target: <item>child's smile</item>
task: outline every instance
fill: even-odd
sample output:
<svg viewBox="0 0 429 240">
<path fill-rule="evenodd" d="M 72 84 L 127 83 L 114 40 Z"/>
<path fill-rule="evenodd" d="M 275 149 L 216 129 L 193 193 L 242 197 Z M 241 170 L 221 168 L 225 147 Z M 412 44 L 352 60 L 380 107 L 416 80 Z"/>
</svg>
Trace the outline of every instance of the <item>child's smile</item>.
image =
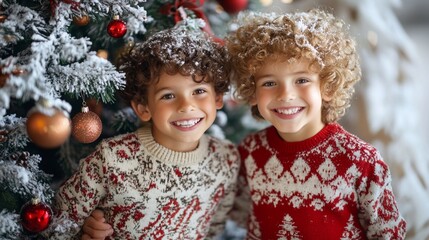
<svg viewBox="0 0 429 240">
<path fill-rule="evenodd" d="M 218 96 L 215 92 L 213 84 L 204 82 L 195 82 L 191 76 L 184 76 L 180 74 L 170 75 L 162 72 L 159 81 L 149 87 L 147 105 L 138 104 L 139 117 L 144 121 L 152 120 L 152 133 L 156 142 L 172 150 L 181 152 L 194 150 L 198 145 L 199 140 L 204 133 L 213 123 L 215 119 L 217 110 L 223 106 L 222 95 Z"/>
<path fill-rule="evenodd" d="M 305 108 L 303 107 L 288 107 L 284 108 L 274 108 L 273 110 L 278 116 L 278 117 L 286 119 L 291 119 L 297 116 L 299 112 L 300 112 Z"/>
<path fill-rule="evenodd" d="M 196 119 L 180 120 L 179 120 L 171 122 L 171 124 L 178 128 L 179 130 L 186 131 L 195 129 L 200 122 L 201 122 L 203 118 L 194 118 Z"/>
<path fill-rule="evenodd" d="M 323 102 L 320 86 L 320 81 L 318 73 L 309 71 L 309 60 L 303 59 L 295 62 L 291 62 L 275 60 L 269 60 L 259 69 L 255 75 L 256 91 L 252 104 L 257 106 L 260 113 L 265 119 L 273 124 L 284 140 L 289 141 L 300 141 L 308 138 L 312 136 L 322 129 L 324 125 L 321 118 L 322 100 Z"/>
</svg>

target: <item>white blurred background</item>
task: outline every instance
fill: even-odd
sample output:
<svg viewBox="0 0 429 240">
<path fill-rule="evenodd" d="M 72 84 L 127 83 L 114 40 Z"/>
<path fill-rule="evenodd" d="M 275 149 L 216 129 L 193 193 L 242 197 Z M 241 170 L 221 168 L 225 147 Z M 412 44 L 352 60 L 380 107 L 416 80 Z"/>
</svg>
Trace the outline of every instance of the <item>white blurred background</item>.
<svg viewBox="0 0 429 240">
<path fill-rule="evenodd" d="M 396 10 L 398 17 L 407 33 L 415 45 L 417 57 L 416 66 L 417 64 L 417 71 L 416 76 L 419 83 L 422 98 L 420 102 L 417 102 L 420 110 L 422 121 L 421 127 L 428 142 L 429 142 L 429 13 L 429 0 L 406 0 L 408 1 L 403 1 L 400 8 Z"/>
</svg>

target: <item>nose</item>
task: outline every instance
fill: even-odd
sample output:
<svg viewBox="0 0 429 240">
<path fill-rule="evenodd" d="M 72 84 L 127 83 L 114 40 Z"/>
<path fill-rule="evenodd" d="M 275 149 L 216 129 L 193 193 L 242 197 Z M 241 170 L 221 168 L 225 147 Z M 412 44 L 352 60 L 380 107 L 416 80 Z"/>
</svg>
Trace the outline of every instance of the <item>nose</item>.
<svg viewBox="0 0 429 240">
<path fill-rule="evenodd" d="M 195 109 L 194 101 L 190 99 L 185 97 L 181 97 L 179 101 L 178 110 L 178 111 L 182 113 L 192 111 L 196 110 Z"/>
<path fill-rule="evenodd" d="M 294 86 L 286 85 L 288 84 L 283 84 L 279 86 L 278 93 L 278 98 L 277 96 L 278 101 L 283 101 L 288 102 L 294 100 L 296 97 L 296 93 L 293 87 Z"/>
</svg>

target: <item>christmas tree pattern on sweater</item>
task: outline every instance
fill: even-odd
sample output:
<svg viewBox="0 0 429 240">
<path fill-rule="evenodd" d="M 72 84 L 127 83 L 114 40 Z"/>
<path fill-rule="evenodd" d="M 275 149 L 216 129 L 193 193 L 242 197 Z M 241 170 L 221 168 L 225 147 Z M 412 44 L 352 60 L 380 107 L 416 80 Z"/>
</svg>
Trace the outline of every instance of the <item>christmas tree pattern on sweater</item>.
<svg viewBox="0 0 429 240">
<path fill-rule="evenodd" d="M 346 131 L 339 124 L 329 124 L 312 138 L 299 142 L 285 142 L 279 136 L 273 126 L 247 137 L 238 148 L 243 162 L 239 180 L 239 189 L 248 187 L 250 191 L 240 191 L 241 195 L 248 192 L 252 201 L 250 216 L 248 222 L 248 239 L 365 239 L 369 238 L 386 239 L 404 239 L 406 223 L 399 213 L 391 187 L 391 177 L 387 166 L 376 149 Z M 248 196 L 238 196 L 237 201 L 244 199 Z"/>
</svg>

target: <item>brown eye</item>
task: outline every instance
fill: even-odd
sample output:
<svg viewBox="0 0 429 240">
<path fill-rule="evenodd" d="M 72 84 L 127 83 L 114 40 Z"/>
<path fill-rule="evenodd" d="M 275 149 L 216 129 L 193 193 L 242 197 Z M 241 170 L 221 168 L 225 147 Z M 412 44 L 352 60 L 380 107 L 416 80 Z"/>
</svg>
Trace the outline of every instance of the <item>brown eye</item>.
<svg viewBox="0 0 429 240">
<path fill-rule="evenodd" d="M 161 97 L 161 99 L 169 100 L 174 98 L 174 95 L 170 93 L 171 94 L 166 94 Z"/>
<path fill-rule="evenodd" d="M 265 81 L 267 82 L 263 82 L 262 86 L 267 87 L 275 86 L 276 85 L 275 82 L 271 81 Z"/>
<path fill-rule="evenodd" d="M 204 94 L 202 93 L 208 92 L 204 89 L 196 89 L 194 92 L 194 94 L 199 95 L 200 94 Z"/>
<path fill-rule="evenodd" d="M 301 78 L 297 80 L 296 83 L 299 84 L 304 84 L 308 82 L 309 82 L 309 80 L 304 78 Z"/>
</svg>

